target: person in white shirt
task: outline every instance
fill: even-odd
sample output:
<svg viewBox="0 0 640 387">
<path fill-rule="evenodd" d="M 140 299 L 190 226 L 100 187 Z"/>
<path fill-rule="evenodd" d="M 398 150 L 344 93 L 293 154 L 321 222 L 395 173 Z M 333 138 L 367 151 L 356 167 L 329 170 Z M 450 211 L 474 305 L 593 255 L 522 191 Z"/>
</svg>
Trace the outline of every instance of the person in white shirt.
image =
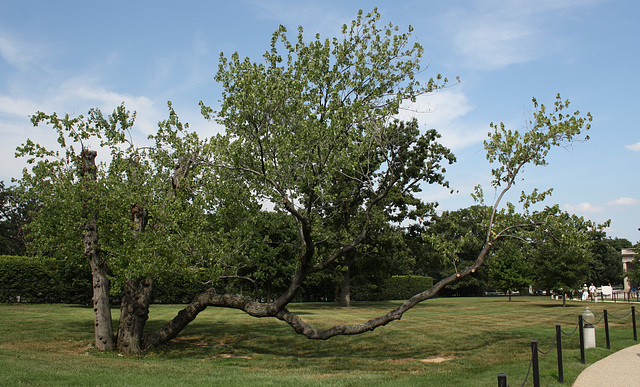
<svg viewBox="0 0 640 387">
<path fill-rule="evenodd" d="M 589 292 L 592 301 L 596 301 L 597 303 L 597 290 L 594 284 L 592 282 L 591 285 L 589 287 Z"/>
</svg>

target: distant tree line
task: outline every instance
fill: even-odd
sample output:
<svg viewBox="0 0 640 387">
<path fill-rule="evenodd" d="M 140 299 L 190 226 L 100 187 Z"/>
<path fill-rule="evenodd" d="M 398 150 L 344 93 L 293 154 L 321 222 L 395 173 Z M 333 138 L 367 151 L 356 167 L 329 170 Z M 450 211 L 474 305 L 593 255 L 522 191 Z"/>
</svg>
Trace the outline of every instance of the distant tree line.
<svg viewBox="0 0 640 387">
<path fill-rule="evenodd" d="M 402 299 L 403 291 L 394 292 L 390 289 L 416 288 L 410 284 L 424 278 L 429 281 L 441 279 L 450 273 L 453 262 L 447 262 L 431 241 L 433 236 L 462 241 L 457 249 L 454 264 L 462 266 L 470 265 L 482 248 L 484 235 L 482 218 L 490 208 L 473 206 L 455 211 L 445 211 L 425 221 L 385 235 L 377 235 L 379 250 L 358 249 L 359 258 L 350 265 L 350 298 L 357 301 L 364 300 Z M 546 242 L 524 243 L 512 239 L 497 245 L 488 264 L 480 268 L 476 274 L 446 287 L 439 296 L 478 296 L 489 290 L 523 292 L 532 287 L 540 290 L 579 289 L 581 283 L 620 284 L 624 275 L 619 250 L 633 246 L 627 239 L 609 239 L 604 231 L 588 231 L 588 245 L 569 251 L 560 239 L 549 238 Z M 0 247 L 1 299 L 28 302 L 56 302 L 85 304 L 90 302 L 91 276 L 84 260 L 57 259 L 53 256 L 26 257 L 28 239 L 25 232 L 33 205 L 22 201 L 14 188 L 0 182 L 1 215 L 0 222 Z M 286 289 L 286 279 L 295 263 L 296 253 L 294 246 L 296 236 L 286 224 L 290 219 L 275 212 L 264 212 L 251 226 L 251 235 L 236 254 L 251 258 L 234 269 L 234 275 L 226 277 L 215 286 L 222 292 L 238 292 L 267 300 Z M 155 284 L 153 301 L 160 303 L 186 303 L 210 286 L 206 276 L 178 275 L 164 278 Z M 344 294 L 344 266 L 336 265 L 326 273 L 310 276 L 297 296 L 297 301 L 319 301 L 338 302 Z M 576 228 L 581 228 L 581 218 L 564 214 L 566 222 Z M 115 304 L 121 295 L 115 292 L 112 297 Z"/>
</svg>

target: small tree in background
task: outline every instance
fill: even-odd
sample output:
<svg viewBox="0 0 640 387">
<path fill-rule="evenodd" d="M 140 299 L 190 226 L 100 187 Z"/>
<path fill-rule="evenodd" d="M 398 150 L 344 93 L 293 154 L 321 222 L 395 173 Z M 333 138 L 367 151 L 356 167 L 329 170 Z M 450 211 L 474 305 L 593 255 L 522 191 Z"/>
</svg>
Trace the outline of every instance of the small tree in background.
<svg viewBox="0 0 640 387">
<path fill-rule="evenodd" d="M 529 250 L 527 245 L 518 241 L 510 240 L 501 243 L 492 256 L 489 262 L 489 279 L 491 286 L 497 290 L 508 293 L 510 302 L 513 290 L 521 292 L 527 290 L 532 283 L 532 272 L 533 266 L 531 257 L 527 254 Z"/>
</svg>

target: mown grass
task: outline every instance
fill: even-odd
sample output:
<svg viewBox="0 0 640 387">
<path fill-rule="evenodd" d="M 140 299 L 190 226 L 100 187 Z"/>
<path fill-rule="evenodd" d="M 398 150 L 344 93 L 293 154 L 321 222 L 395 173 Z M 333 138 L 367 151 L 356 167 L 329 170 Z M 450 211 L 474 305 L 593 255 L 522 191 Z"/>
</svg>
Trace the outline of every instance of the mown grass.
<svg viewBox="0 0 640 387">
<path fill-rule="evenodd" d="M 505 298 L 451 298 L 430 300 L 409 311 L 401 320 L 363 335 L 336 337 L 326 341 L 313 341 L 297 335 L 285 324 L 273 319 L 256 319 L 234 310 L 211 308 L 205 311 L 170 345 L 137 357 L 126 357 L 113 353 L 101 353 L 92 349 L 92 312 L 91 308 L 69 305 L 0 305 L 0 383 L 4 385 L 143 385 L 147 386 L 204 385 L 251 386 L 315 385 L 358 386 L 363 385 L 496 386 L 498 373 L 507 372 L 511 385 L 521 385 L 528 373 L 532 339 L 537 340 L 542 351 L 552 348 L 556 324 L 561 324 L 564 332 L 571 333 L 577 325 L 577 315 L 583 311 L 585 303 L 571 302 L 564 309 L 560 302 L 541 297 L 519 297 L 510 302 Z M 596 325 L 598 348 L 586 350 L 587 365 L 580 364 L 578 333 L 563 337 L 565 385 L 570 385 L 586 366 L 618 350 L 634 344 L 630 316 L 622 319 L 610 319 L 612 350 L 606 350 L 603 323 Z M 296 304 L 290 307 L 315 326 L 326 327 L 336 324 L 359 322 L 378 315 L 397 305 L 392 302 L 357 303 L 351 308 L 338 308 L 331 304 L 316 303 Z M 558 386 L 555 347 L 548 355 L 539 355 L 542 385 Z M 182 307 L 175 305 L 153 305 L 148 326 L 151 330 L 172 317 Z M 588 303 L 598 320 L 605 308 L 615 317 L 627 315 L 631 307 L 625 303 Z"/>
</svg>

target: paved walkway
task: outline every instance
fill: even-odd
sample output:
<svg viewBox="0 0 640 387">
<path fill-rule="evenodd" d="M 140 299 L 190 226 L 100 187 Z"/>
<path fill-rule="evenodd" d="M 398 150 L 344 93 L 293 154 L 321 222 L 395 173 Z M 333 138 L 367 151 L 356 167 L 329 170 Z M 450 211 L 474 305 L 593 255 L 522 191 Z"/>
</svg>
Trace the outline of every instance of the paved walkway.
<svg viewBox="0 0 640 387">
<path fill-rule="evenodd" d="M 617 352 L 587 367 L 578 377 L 572 387 L 621 387 L 640 386 L 640 343 Z"/>
</svg>

